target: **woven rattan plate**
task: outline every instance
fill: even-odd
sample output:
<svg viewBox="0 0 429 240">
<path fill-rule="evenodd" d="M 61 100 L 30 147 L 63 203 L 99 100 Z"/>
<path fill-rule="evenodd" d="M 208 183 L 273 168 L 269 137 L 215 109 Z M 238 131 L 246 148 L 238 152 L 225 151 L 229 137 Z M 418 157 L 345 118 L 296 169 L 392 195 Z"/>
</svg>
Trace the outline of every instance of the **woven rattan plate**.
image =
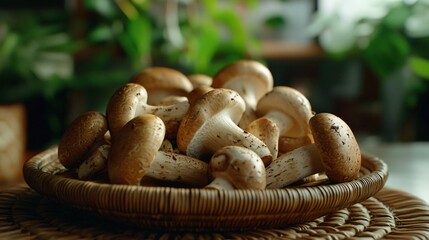
<svg viewBox="0 0 429 240">
<path fill-rule="evenodd" d="M 0 193 L 0 239 L 12 239 L 16 240 L 27 239 L 315 239 L 319 240 L 328 239 L 353 239 L 358 240 L 381 239 L 429 239 L 429 206 L 419 199 L 405 192 L 384 188 L 374 196 L 364 201 L 305 223 L 266 229 L 254 229 L 246 231 L 226 232 L 180 232 L 145 230 L 122 225 L 87 213 L 81 210 L 77 210 L 54 199 L 46 197 L 25 186 L 3 189 Z"/>
<path fill-rule="evenodd" d="M 65 171 L 58 161 L 57 156 L 57 148 L 51 148 L 28 160 L 24 167 L 24 177 L 29 186 L 43 195 L 56 199 L 65 204 L 118 222 L 147 229 L 200 232 L 207 231 L 239 231 L 257 228 L 269 228 L 307 222 L 336 211 L 364 201 L 382 189 L 387 179 L 387 166 L 383 161 L 377 158 L 364 155 L 362 161 L 361 175 L 359 179 L 347 183 L 322 185 L 258 191 L 252 190 L 217 191 L 205 189 L 164 187 L 149 187 L 118 185 L 89 181 L 81 181 L 63 173 Z M 362 212 L 358 207 L 353 207 L 350 211 Z"/>
</svg>

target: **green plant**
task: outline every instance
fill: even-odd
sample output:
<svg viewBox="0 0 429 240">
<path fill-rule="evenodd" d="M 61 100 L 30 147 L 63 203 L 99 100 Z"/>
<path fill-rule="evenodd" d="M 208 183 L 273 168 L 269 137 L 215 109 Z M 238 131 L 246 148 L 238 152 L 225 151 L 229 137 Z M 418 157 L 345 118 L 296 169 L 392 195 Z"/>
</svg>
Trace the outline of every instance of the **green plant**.
<svg viewBox="0 0 429 240">
<path fill-rule="evenodd" d="M 429 1 L 425 0 L 401 1 L 384 0 L 380 1 L 369 1 L 364 4 L 360 1 L 352 0 L 331 2 L 335 8 L 317 12 L 309 30 L 313 36 L 317 36 L 322 47 L 330 57 L 338 59 L 349 57 L 357 57 L 364 61 L 381 80 L 386 80 L 399 69 L 405 67 L 412 73 L 407 81 L 408 93 L 407 104 L 414 106 L 420 93 L 426 91 L 429 78 L 429 30 L 426 25 L 429 20 Z"/>
<path fill-rule="evenodd" d="M 125 59 L 129 60 L 133 71 L 138 71 L 148 65 L 164 65 L 179 68 L 187 73 L 203 73 L 211 75 L 228 63 L 241 58 L 248 57 L 249 49 L 257 52 L 258 42 L 246 25 L 241 21 L 239 12 L 240 8 L 247 8 L 256 6 L 256 1 L 252 0 L 230 1 L 219 1 L 209 0 L 197 1 L 193 0 L 189 1 L 170 0 L 166 1 L 142 1 L 132 0 L 104 1 L 86 0 L 85 5 L 88 10 L 96 13 L 96 24 L 90 27 L 87 42 L 91 44 L 98 43 L 116 43 L 123 52 Z"/>
<path fill-rule="evenodd" d="M 72 43 L 64 23 L 64 15 L 56 11 L 42 11 L 37 14 L 30 14 L 28 10 L 18 10 L 14 11 L 4 11 L 0 13 L 0 103 L 5 102 L 17 102 L 24 101 L 36 96 L 41 95 L 47 98 L 53 98 L 56 93 L 66 86 L 73 74 Z"/>
</svg>

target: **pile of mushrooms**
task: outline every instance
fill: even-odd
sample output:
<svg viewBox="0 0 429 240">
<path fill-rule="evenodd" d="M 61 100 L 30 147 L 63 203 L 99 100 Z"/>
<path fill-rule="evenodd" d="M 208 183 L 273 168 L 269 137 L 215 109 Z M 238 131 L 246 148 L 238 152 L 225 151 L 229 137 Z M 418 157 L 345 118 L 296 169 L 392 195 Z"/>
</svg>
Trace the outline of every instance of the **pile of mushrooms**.
<svg viewBox="0 0 429 240">
<path fill-rule="evenodd" d="M 330 113 L 314 113 L 307 98 L 294 88 L 283 86 L 273 86 L 273 76 L 266 66 L 254 60 L 240 60 L 224 67 L 214 77 L 198 74 L 187 76 L 173 69 L 162 67 L 150 67 L 144 70 L 118 89 L 110 98 L 105 114 L 93 111 L 84 113 L 76 118 L 65 131 L 58 145 L 58 157 L 61 164 L 71 171 L 75 171 L 79 179 L 92 180 L 104 174 L 111 184 L 180 186 L 222 190 L 229 189 L 253 189 L 284 188 L 317 174 L 326 176 L 330 183 L 346 182 L 358 178 L 361 165 L 361 153 L 353 132 L 343 120 Z"/>
</svg>

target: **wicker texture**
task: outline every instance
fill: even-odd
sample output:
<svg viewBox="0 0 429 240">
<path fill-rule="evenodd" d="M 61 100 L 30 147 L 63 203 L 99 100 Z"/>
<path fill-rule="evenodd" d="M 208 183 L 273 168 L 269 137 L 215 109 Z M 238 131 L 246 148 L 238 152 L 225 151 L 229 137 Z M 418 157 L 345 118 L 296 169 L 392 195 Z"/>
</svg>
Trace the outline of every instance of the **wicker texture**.
<svg viewBox="0 0 429 240">
<path fill-rule="evenodd" d="M 385 188 L 374 196 L 362 202 L 337 211 L 309 222 L 270 229 L 255 229 L 244 232 L 176 232 L 145 230 L 134 228 L 103 219 L 96 215 L 92 215 L 82 210 L 77 210 L 54 199 L 43 196 L 25 186 L 6 189 L 0 192 L 0 239 L 13 239 L 17 240 L 26 239 L 315 239 L 319 240 L 328 239 L 354 239 L 358 240 L 385 239 L 429 239 L 429 205 L 409 194 L 399 191 Z"/>
<path fill-rule="evenodd" d="M 369 198 L 382 189 L 387 178 L 387 167 L 384 162 L 377 158 L 364 156 L 361 176 L 358 180 L 342 184 L 330 184 L 317 186 L 257 191 L 252 190 L 216 191 L 212 190 L 189 188 L 155 187 L 146 187 L 119 185 L 88 181 L 81 181 L 73 178 L 66 174 L 61 174 L 64 170 L 59 163 L 56 154 L 57 148 L 52 148 L 30 159 L 24 166 L 24 177 L 30 187 L 45 195 L 55 198 L 69 205 L 96 213 L 106 218 L 149 229 L 180 231 L 232 231 L 256 228 L 270 228 L 290 224 L 307 222 L 327 214 L 363 201 Z"/>
</svg>

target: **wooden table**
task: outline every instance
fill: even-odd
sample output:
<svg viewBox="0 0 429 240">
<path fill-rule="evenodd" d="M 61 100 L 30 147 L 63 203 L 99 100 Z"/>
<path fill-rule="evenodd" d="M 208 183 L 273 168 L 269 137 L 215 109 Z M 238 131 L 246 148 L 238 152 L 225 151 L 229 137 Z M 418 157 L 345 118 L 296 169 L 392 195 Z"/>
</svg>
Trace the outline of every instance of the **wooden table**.
<svg viewBox="0 0 429 240">
<path fill-rule="evenodd" d="M 429 142 L 396 143 L 383 143 L 366 141 L 359 144 L 361 145 L 362 152 L 376 156 L 384 160 L 387 164 L 389 168 L 389 177 L 386 186 L 408 192 L 420 198 L 429 203 Z"/>
</svg>

